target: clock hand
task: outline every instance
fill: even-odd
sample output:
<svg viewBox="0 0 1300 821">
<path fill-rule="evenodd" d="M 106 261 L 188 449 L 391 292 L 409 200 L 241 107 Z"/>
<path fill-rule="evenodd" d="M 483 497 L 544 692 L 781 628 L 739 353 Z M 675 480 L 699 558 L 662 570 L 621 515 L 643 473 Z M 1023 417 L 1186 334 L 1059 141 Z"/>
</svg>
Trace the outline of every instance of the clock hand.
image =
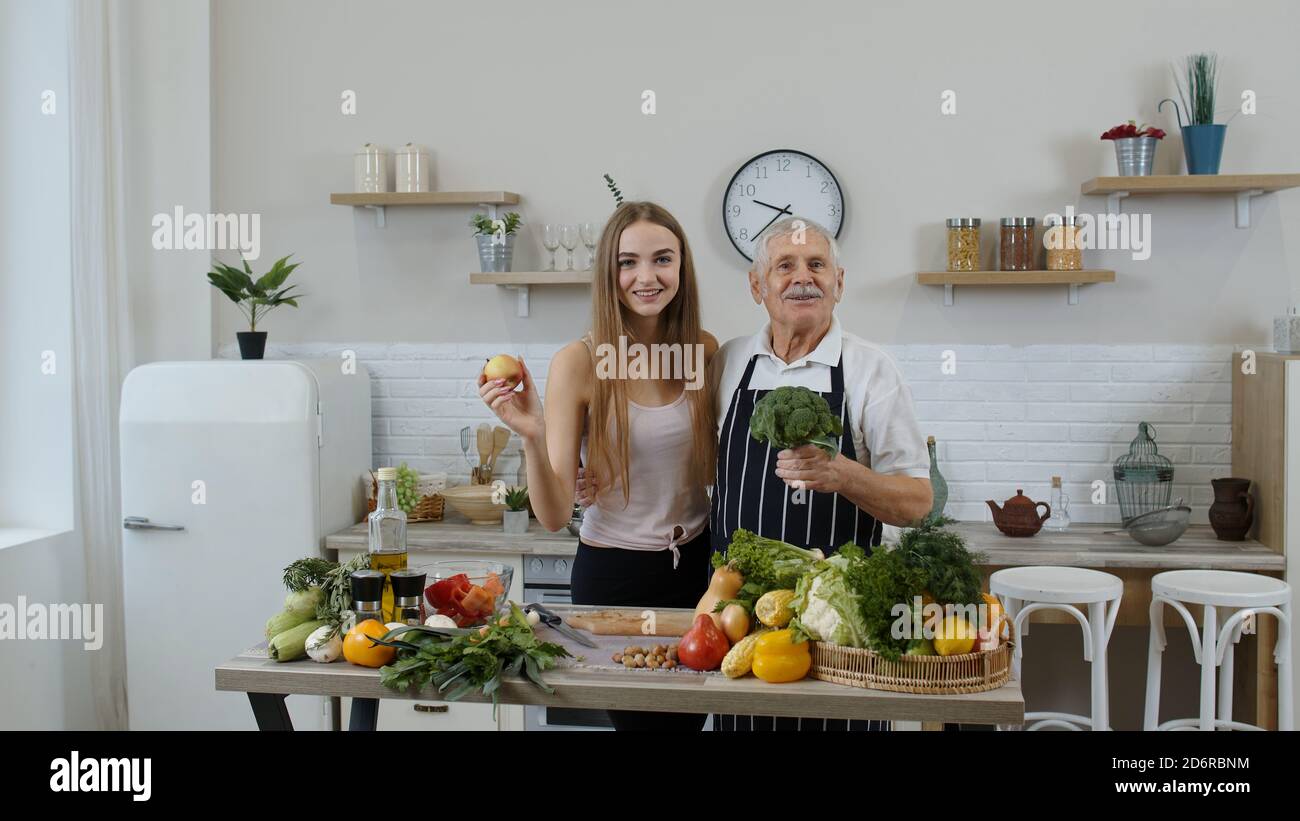
<svg viewBox="0 0 1300 821">
<path fill-rule="evenodd" d="M 792 214 L 789 210 L 791 204 L 788 204 L 785 208 L 780 210 L 776 215 L 755 234 L 755 237 L 760 236 L 765 229 L 770 226 L 783 214 Z"/>
<path fill-rule="evenodd" d="M 757 204 L 764 206 L 785 214 L 790 214 L 792 213 L 788 210 L 790 206 L 788 205 L 783 209 L 765 202 L 754 199 L 752 201 Z"/>
</svg>

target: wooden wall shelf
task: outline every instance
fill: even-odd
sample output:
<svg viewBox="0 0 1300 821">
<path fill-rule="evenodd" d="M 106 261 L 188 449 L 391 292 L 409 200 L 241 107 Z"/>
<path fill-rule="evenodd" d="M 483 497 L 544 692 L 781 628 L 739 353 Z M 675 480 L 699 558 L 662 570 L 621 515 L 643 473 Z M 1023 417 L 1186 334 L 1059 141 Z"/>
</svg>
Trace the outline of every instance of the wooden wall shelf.
<svg viewBox="0 0 1300 821">
<path fill-rule="evenodd" d="M 1068 304 L 1075 305 L 1078 301 L 1078 286 L 1084 284 L 1115 282 L 1116 275 L 1113 270 L 1088 269 L 1076 271 L 1019 271 L 919 272 L 916 277 L 919 285 L 941 285 L 945 288 L 944 305 L 951 306 L 954 302 L 954 286 L 1025 286 L 1068 285 Z"/>
<path fill-rule="evenodd" d="M 467 205 L 486 208 L 491 218 L 496 219 L 496 206 L 518 204 L 521 195 L 513 192 L 496 190 L 489 191 L 384 192 L 380 193 L 331 193 L 330 204 L 372 208 L 376 211 L 376 226 L 382 228 L 386 225 L 385 208 L 391 206 L 416 206 Z"/>
<path fill-rule="evenodd" d="M 1245 174 L 1229 175 L 1217 174 L 1213 175 L 1167 175 L 1095 177 L 1081 184 L 1081 193 L 1085 195 L 1107 195 L 1107 214 L 1119 214 L 1121 199 L 1136 195 L 1177 194 L 1233 194 L 1236 201 L 1236 224 L 1238 228 L 1250 227 L 1250 201 L 1252 197 L 1300 186 L 1300 174 Z"/>
<path fill-rule="evenodd" d="M 555 271 L 553 272 L 474 272 L 469 275 L 471 284 L 489 284 L 517 290 L 517 317 L 529 317 L 529 307 L 530 287 L 536 285 L 590 285 L 593 278 L 593 271 Z"/>
</svg>

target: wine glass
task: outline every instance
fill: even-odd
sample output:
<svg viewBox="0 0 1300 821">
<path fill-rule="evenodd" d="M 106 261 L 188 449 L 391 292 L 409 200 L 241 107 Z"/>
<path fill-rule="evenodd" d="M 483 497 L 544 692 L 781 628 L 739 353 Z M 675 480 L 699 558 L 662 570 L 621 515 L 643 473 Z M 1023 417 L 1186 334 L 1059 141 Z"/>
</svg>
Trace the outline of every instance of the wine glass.
<svg viewBox="0 0 1300 821">
<path fill-rule="evenodd" d="M 565 224 L 561 226 L 560 238 L 560 242 L 567 252 L 567 271 L 574 271 L 574 251 L 578 244 L 579 236 L 578 226 L 571 224 Z"/>
<path fill-rule="evenodd" d="M 594 255 L 599 236 L 596 224 L 592 222 L 583 222 L 580 227 L 580 232 L 582 241 L 588 252 L 588 262 L 585 270 L 590 271 L 594 269 Z"/>
<path fill-rule="evenodd" d="M 543 229 L 542 243 L 545 249 L 549 252 L 550 258 L 548 266 L 544 271 L 551 272 L 556 271 L 556 252 L 560 244 L 560 226 L 553 224 L 544 224 Z"/>
</svg>

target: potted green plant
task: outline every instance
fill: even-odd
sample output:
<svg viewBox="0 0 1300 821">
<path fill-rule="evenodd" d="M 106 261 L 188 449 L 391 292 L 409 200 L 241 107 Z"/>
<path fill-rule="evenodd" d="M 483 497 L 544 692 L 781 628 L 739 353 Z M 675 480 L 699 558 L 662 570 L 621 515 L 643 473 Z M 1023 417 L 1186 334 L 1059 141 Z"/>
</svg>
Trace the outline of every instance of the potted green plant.
<svg viewBox="0 0 1300 821">
<path fill-rule="evenodd" d="M 492 500 L 494 504 L 504 504 L 509 509 L 503 513 L 503 529 L 505 533 L 522 534 L 527 532 L 529 520 L 528 502 L 529 500 L 527 486 L 507 487 L 502 483 L 493 492 Z"/>
<path fill-rule="evenodd" d="M 1219 170 L 1227 124 L 1214 124 L 1217 83 L 1217 56 L 1211 52 L 1186 56 L 1182 78 L 1175 70 L 1174 76 L 1182 104 L 1182 108 L 1171 98 L 1160 100 L 1157 110 L 1161 110 L 1165 102 L 1172 103 L 1181 129 L 1185 157 L 1189 174 L 1217 174 Z M 1187 115 L 1187 124 L 1183 123 L 1183 114 Z"/>
<path fill-rule="evenodd" d="M 515 235 L 522 223 L 519 213 L 509 212 L 501 219 L 493 219 L 483 214 L 475 214 L 471 220 L 477 243 L 481 272 L 507 272 L 511 270 Z"/>
<path fill-rule="evenodd" d="M 236 304 L 248 320 L 250 329 L 246 332 L 236 332 L 242 359 L 263 359 L 267 334 L 257 330 L 257 323 L 270 311 L 285 304 L 298 308 L 297 295 L 291 292 L 298 286 L 281 287 L 299 263 L 287 264 L 291 254 L 276 261 L 268 272 L 255 279 L 247 260 L 242 260 L 243 270 L 214 261 L 214 269 L 208 273 L 209 282 Z"/>
</svg>

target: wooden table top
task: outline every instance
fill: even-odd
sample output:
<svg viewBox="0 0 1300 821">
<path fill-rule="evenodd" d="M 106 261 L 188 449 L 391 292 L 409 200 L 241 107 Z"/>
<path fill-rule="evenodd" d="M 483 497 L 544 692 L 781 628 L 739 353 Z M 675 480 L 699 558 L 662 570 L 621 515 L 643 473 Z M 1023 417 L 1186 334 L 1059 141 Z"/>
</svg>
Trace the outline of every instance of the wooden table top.
<svg viewBox="0 0 1300 821">
<path fill-rule="evenodd" d="M 1119 528 L 1117 524 L 1074 523 L 1067 532 L 1042 531 L 1029 538 L 1006 537 L 990 522 L 960 522 L 952 527 L 964 537 L 972 550 L 986 554 L 985 566 L 1060 565 L 1097 568 L 1212 569 L 1278 573 L 1285 572 L 1285 557 L 1256 541 L 1228 542 L 1218 541 L 1209 525 L 1192 525 L 1178 541 L 1163 547 L 1145 547 L 1122 533 L 1109 535 L 1105 532 Z M 505 534 L 499 525 L 479 527 L 450 510 L 442 522 L 416 523 L 408 526 L 408 549 L 414 553 L 446 550 L 521 555 L 571 556 L 576 553 L 577 539 L 565 530 L 549 533 L 533 519 L 527 534 Z M 368 545 L 368 529 L 363 522 L 327 537 L 326 549 L 366 550 Z"/>
<path fill-rule="evenodd" d="M 501 525 L 474 525 L 454 511 L 448 510 L 442 521 L 411 523 L 407 529 L 408 551 L 415 552 L 458 551 L 463 552 L 502 553 L 514 555 L 550 555 L 571 556 L 576 553 L 578 540 L 565 529 L 553 533 L 546 530 L 534 519 L 530 519 L 528 532 L 524 534 L 510 534 L 504 532 Z M 362 522 L 328 536 L 326 540 L 326 549 L 368 550 L 368 525 Z"/>
<path fill-rule="evenodd" d="M 1016 538 L 1005 536 L 990 523 L 961 522 L 952 527 L 966 539 L 969 549 L 986 554 L 985 566 L 1056 565 L 1093 568 L 1208 569 L 1283 573 L 1286 566 L 1285 557 L 1254 540 L 1235 542 L 1219 541 L 1209 525 L 1193 525 L 1174 543 L 1160 547 L 1145 547 L 1123 533 L 1107 535 L 1106 531 L 1116 530 L 1120 526 L 1112 524 L 1075 523 L 1065 532 L 1040 531 L 1032 537 Z"/>
<path fill-rule="evenodd" d="M 501 703 L 592 709 L 619 709 L 679 712 L 722 713 L 820 718 L 997 724 L 1018 724 L 1023 722 L 1024 702 L 1019 683 L 1014 680 L 994 691 L 958 695 L 916 695 L 864 689 L 811 679 L 779 685 L 766 683 L 751 676 L 733 680 L 719 674 L 642 670 L 611 670 L 572 666 L 547 670 L 542 676 L 556 691 L 549 696 L 522 677 L 505 678 L 499 690 Z M 417 700 L 435 698 L 430 692 L 397 692 L 381 685 L 379 671 L 342 662 L 325 665 L 306 660 L 282 663 L 242 654 L 215 668 L 216 689 L 220 691 Z M 596 608 L 550 605 L 561 616 L 575 610 Z M 482 702 L 490 700 L 475 694 L 464 701 Z M 645 642 L 646 636 L 629 637 L 629 642 Z"/>
</svg>

